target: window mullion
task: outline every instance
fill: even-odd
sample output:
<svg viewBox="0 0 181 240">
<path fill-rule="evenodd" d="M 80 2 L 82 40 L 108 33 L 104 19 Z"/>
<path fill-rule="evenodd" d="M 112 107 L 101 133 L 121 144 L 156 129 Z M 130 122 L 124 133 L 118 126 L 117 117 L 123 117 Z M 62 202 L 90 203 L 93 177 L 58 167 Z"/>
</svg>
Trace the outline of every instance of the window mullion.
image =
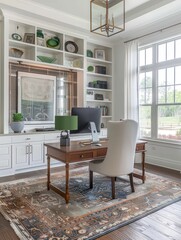
<svg viewBox="0 0 181 240">
<path fill-rule="evenodd" d="M 157 117 L 158 113 L 157 108 L 157 77 L 158 73 L 157 75 L 156 61 L 157 63 L 156 45 L 153 45 L 153 65 L 152 72 L 153 76 L 152 87 L 152 101 L 151 118 L 151 135 L 152 139 L 156 139 L 157 137 L 157 128 L 158 124 L 157 119 L 158 119 Z"/>
</svg>

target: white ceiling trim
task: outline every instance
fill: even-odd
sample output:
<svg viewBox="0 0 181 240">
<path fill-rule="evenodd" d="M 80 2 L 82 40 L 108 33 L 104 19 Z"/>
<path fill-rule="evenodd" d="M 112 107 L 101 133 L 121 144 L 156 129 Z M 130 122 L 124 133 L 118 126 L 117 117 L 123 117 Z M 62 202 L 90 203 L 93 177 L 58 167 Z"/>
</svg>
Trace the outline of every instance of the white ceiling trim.
<svg viewBox="0 0 181 240">
<path fill-rule="evenodd" d="M 127 12 L 126 13 L 126 22 L 128 22 L 135 19 L 141 17 L 139 16 L 144 16 L 146 14 L 150 13 L 155 10 L 160 9 L 160 8 L 169 4 L 173 2 L 175 2 L 175 0 L 153 0 L 148 2 L 147 2 Z"/>
<path fill-rule="evenodd" d="M 70 15 L 70 14 L 65 13 L 58 10 L 51 9 L 38 3 L 30 2 L 22 0 L 14 1 L 16 0 L 0 0 L 0 6 L 5 7 L 7 7 L 12 10 L 13 9 L 15 9 L 17 13 L 18 12 L 22 13 L 22 11 L 24 12 L 28 12 L 32 14 L 35 14 L 40 17 L 45 17 L 54 21 L 57 20 L 55 21 L 63 23 L 74 26 L 81 28 L 80 27 L 86 30 L 88 29 L 89 31 L 89 21 L 83 20 L 82 18 Z"/>
</svg>

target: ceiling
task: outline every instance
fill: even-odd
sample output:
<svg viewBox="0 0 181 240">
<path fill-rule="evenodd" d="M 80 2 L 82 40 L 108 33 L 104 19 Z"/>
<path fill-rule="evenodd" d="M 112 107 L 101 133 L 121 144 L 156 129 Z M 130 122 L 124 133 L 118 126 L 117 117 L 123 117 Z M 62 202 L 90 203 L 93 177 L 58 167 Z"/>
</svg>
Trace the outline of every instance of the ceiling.
<svg viewBox="0 0 181 240">
<path fill-rule="evenodd" d="M 89 20 L 90 4 L 90 0 L 55 0 L 51 1 L 47 0 L 26 0 L 36 3 L 41 4 L 60 11 L 72 15 L 76 17 L 79 17 L 85 20 Z M 126 0 L 126 7 L 127 11 L 135 8 L 141 5 L 146 2 L 151 2 L 148 0 Z"/>
<path fill-rule="evenodd" d="M 126 16 L 126 30 L 123 32 L 115 35 L 110 39 L 127 39 L 136 37 L 140 35 L 149 33 L 158 29 L 173 25 L 181 21 L 181 0 L 125 0 Z M 0 0 L 0 6 L 2 2 L 5 5 L 12 5 L 14 2 L 14 7 L 21 10 L 30 11 L 38 15 L 49 18 L 51 21 L 55 20 L 58 22 L 64 23 L 64 25 L 69 27 L 73 25 L 75 30 L 78 30 L 85 33 L 89 33 L 89 29 L 90 23 L 89 24 L 90 10 L 90 0 L 27 0 L 20 0 L 16 1 L 12 0 Z"/>
</svg>

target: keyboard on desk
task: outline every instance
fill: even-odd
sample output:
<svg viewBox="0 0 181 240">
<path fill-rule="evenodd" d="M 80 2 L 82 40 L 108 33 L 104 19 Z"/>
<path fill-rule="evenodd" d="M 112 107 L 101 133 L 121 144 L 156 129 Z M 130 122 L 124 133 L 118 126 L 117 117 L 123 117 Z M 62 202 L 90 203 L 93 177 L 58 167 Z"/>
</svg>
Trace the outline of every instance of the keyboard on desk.
<svg viewBox="0 0 181 240">
<path fill-rule="evenodd" d="M 53 128 L 36 128 L 34 129 L 38 132 L 43 132 L 46 131 L 44 132 L 49 131 L 55 131 L 55 128 L 51 127 Z"/>
</svg>

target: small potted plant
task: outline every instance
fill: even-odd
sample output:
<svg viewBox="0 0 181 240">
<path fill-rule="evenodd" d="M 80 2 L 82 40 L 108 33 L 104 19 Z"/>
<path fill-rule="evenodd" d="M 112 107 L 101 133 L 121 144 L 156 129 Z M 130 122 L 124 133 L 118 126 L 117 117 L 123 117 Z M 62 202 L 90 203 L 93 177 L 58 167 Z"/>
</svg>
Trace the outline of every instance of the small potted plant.
<svg viewBox="0 0 181 240">
<path fill-rule="evenodd" d="M 24 126 L 23 115 L 20 113 L 13 113 L 11 125 L 11 129 L 16 133 L 19 133 L 23 130 Z"/>
</svg>

